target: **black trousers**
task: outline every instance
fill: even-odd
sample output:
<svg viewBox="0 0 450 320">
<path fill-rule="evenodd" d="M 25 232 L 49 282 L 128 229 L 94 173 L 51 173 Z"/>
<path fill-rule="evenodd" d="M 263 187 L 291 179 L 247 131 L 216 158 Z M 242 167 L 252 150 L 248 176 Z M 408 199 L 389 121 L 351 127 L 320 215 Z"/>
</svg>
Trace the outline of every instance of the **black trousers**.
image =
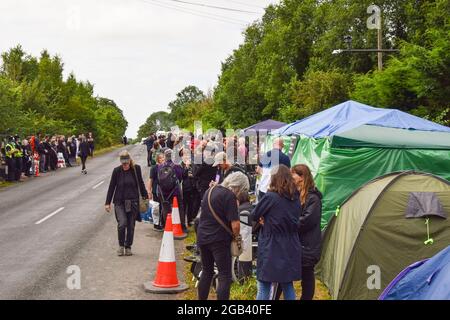
<svg viewBox="0 0 450 320">
<path fill-rule="evenodd" d="M 87 156 L 81 156 L 80 159 L 81 157 L 82 166 L 82 170 L 85 170 L 86 168 L 86 164 Z"/>
<path fill-rule="evenodd" d="M 6 178 L 7 181 L 14 181 L 16 176 L 16 163 L 14 158 L 12 158 L 6 157 L 6 164 L 8 168 L 8 174 Z"/>
<path fill-rule="evenodd" d="M 229 300 L 231 283 L 232 283 L 232 264 L 231 266 L 232 261 L 230 243 L 222 241 L 200 246 L 199 247 L 201 255 L 202 269 L 202 274 L 201 274 L 198 286 L 198 300 L 207 300 L 214 274 L 214 267 L 216 264 L 218 271 L 217 300 Z"/>
<path fill-rule="evenodd" d="M 192 189 L 188 191 L 183 193 L 183 198 L 184 210 L 186 214 L 188 224 L 192 222 L 194 220 L 198 213 L 200 206 L 201 199 L 200 198 L 200 194 L 196 189 Z"/>
<path fill-rule="evenodd" d="M 135 226 L 136 216 L 138 213 L 138 201 L 133 201 L 132 208 L 131 212 L 126 212 L 124 204 L 115 205 L 115 211 L 116 219 L 118 223 L 118 238 L 119 246 L 127 248 L 131 248 L 133 243 Z"/>
<path fill-rule="evenodd" d="M 148 166 L 151 166 L 152 164 L 152 152 L 151 150 L 147 150 L 147 162 Z"/>
<path fill-rule="evenodd" d="M 302 269 L 302 295 L 300 299 L 301 300 L 313 300 L 314 295 L 315 291 L 315 277 L 314 266 L 303 266 Z"/>
<path fill-rule="evenodd" d="M 172 213 L 172 208 L 174 195 L 169 198 L 165 200 L 160 196 L 159 198 L 160 208 L 160 226 L 164 228 L 168 213 Z M 185 210 L 183 203 L 183 199 L 178 196 L 177 198 L 178 202 L 180 219 L 183 231 L 187 231 L 186 222 Z"/>
<path fill-rule="evenodd" d="M 20 180 L 22 174 L 23 166 L 23 159 L 21 158 L 15 158 L 15 180 L 18 181 Z"/>
</svg>

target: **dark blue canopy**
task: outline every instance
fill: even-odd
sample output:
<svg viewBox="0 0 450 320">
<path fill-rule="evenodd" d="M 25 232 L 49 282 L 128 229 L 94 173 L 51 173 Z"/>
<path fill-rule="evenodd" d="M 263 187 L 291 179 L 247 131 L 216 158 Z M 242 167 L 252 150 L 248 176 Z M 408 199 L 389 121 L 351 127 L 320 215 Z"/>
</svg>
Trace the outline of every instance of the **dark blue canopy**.
<svg viewBox="0 0 450 320">
<path fill-rule="evenodd" d="M 450 246 L 440 252 L 430 259 L 417 262 L 407 268 L 400 273 L 383 292 L 379 299 L 382 300 L 450 300 Z"/>
<path fill-rule="evenodd" d="M 246 131 L 252 129 L 256 131 L 264 130 L 271 131 L 269 130 L 274 130 L 282 127 L 286 125 L 286 123 L 277 121 L 270 119 L 269 119 L 253 125 L 243 130 Z"/>
</svg>

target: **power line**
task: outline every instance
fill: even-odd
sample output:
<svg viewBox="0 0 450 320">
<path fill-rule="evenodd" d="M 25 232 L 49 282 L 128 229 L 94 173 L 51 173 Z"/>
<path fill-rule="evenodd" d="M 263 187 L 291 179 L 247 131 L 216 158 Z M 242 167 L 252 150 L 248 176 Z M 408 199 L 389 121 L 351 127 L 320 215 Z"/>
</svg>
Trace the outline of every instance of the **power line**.
<svg viewBox="0 0 450 320">
<path fill-rule="evenodd" d="M 243 6 L 251 7 L 256 8 L 263 9 L 265 8 L 257 5 L 249 4 L 248 4 L 238 1 L 230 0 L 226 0 L 229 2 L 230 2 L 242 5 Z"/>
<path fill-rule="evenodd" d="M 143 0 L 137 0 L 150 5 L 151 5 L 182 12 L 196 16 L 197 16 L 226 23 L 237 25 L 243 27 L 247 26 L 245 25 L 246 24 L 234 22 L 237 21 L 241 21 L 231 18 L 224 17 L 218 18 L 214 17 L 210 14 L 199 13 L 199 11 L 194 11 L 190 9 L 181 9 L 181 8 L 159 3 L 157 0 L 151 0 L 147 1 Z M 151 2 L 148 1 L 153 1 Z M 216 16 L 218 15 L 213 15 Z"/>
<path fill-rule="evenodd" d="M 236 12 L 244 13 L 257 14 L 262 14 L 258 12 L 244 10 L 233 8 L 217 6 L 204 4 L 202 3 L 192 2 L 180 0 L 166 0 L 169 1 L 186 4 L 191 5 L 204 7 L 216 9 L 229 11 Z"/>
<path fill-rule="evenodd" d="M 167 4 L 162 0 L 149 0 L 158 3 L 162 6 L 166 6 L 165 7 L 188 13 L 192 13 L 196 15 L 200 14 L 200 15 L 208 17 L 213 17 L 218 18 L 222 20 L 225 20 L 239 24 L 243 26 L 247 24 L 248 22 L 246 21 L 230 17 L 216 14 L 199 10 L 197 9 L 189 9 L 183 6 L 184 5 L 171 4 Z"/>
<path fill-rule="evenodd" d="M 195 13 L 199 13 L 210 16 L 209 15 L 223 19 L 235 21 L 239 23 L 246 24 L 248 24 L 248 21 L 242 20 L 227 16 L 215 14 L 208 11 L 202 11 L 198 9 L 189 9 L 182 5 L 174 4 L 167 4 L 163 1 L 165 0 L 150 0 L 153 1 L 158 2 L 167 6 L 171 6 L 177 8 L 179 8 L 183 10 L 191 11 Z"/>
</svg>

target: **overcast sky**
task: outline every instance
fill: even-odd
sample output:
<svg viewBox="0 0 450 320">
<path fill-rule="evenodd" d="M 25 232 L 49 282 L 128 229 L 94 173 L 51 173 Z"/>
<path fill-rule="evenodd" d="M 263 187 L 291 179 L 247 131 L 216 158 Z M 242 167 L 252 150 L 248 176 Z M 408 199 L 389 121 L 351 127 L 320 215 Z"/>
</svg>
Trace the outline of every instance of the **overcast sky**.
<svg viewBox="0 0 450 320">
<path fill-rule="evenodd" d="M 265 6 L 279 0 L 185 0 L 191 2 L 254 12 L 250 13 L 211 9 L 168 0 L 0 0 L 0 51 L 3 52 L 20 43 L 29 54 L 38 55 L 44 47 L 52 54 L 59 54 L 64 61 L 66 77 L 72 70 L 79 80 L 88 80 L 95 85 L 95 94 L 113 99 L 122 108 L 129 124 L 126 136 L 135 137 L 139 127 L 152 112 L 167 110 L 167 104 L 175 98 L 176 93 L 188 85 L 195 85 L 206 92 L 215 86 L 222 62 L 243 41 L 242 32 L 247 24 L 261 17 Z"/>
</svg>

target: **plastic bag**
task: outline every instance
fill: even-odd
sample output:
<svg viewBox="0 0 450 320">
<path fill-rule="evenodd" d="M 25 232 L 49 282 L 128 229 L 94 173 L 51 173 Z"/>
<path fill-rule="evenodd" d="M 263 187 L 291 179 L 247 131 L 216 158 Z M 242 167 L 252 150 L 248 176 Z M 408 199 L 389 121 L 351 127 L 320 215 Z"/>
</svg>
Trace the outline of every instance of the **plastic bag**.
<svg viewBox="0 0 450 320">
<path fill-rule="evenodd" d="M 159 203 L 152 200 L 150 202 L 150 206 L 152 211 L 153 223 L 155 226 L 159 225 L 160 219 L 160 207 Z"/>
</svg>

